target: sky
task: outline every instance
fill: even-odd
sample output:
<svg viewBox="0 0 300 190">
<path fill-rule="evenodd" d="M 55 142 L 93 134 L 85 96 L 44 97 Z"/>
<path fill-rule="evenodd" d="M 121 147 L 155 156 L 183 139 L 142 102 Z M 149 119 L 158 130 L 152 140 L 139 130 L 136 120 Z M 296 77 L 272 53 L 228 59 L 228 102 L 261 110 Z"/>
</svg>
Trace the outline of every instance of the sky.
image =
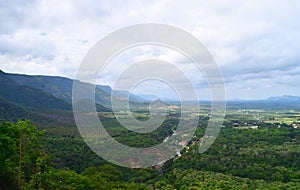
<svg viewBox="0 0 300 190">
<path fill-rule="evenodd" d="M 223 75 L 227 99 L 260 99 L 287 94 L 300 96 L 299 82 L 300 78 L 300 10 L 300 1 L 258 0 L 244 1 L 240 0 L 182 1 L 161 0 L 155 1 L 73 1 L 69 0 L 61 1 L 52 0 L 46 1 L 15 1 L 0 1 L 0 68 L 3 72 L 42 75 L 53 75 L 74 78 L 83 58 L 89 50 L 98 41 L 112 32 L 127 26 L 144 23 L 158 23 L 171 25 L 182 29 L 193 35 L 201 41 L 210 52 Z M 111 61 L 111 66 L 107 69 L 99 83 L 113 86 L 117 78 L 117 74 L 134 62 L 153 58 L 157 58 L 177 64 L 195 83 L 198 95 L 205 99 L 209 98 L 209 90 L 207 85 L 203 85 L 203 75 L 196 72 L 194 68 L 188 65 L 180 66 L 180 62 L 185 59 L 176 52 L 159 47 L 144 46 L 125 52 Z M 169 95 L 171 87 L 160 82 L 149 84 L 150 81 L 146 81 L 132 91 L 138 94 L 158 94 L 163 97 L 174 97 L 173 93 Z M 170 76 L 175 84 L 174 76 Z"/>
</svg>

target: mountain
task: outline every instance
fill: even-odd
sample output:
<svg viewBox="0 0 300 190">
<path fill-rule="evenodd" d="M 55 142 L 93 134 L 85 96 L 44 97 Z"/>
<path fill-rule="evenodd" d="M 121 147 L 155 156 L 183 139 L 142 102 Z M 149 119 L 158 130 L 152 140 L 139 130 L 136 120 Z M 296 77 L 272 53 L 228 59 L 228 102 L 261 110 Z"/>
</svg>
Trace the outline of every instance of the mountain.
<svg viewBox="0 0 300 190">
<path fill-rule="evenodd" d="M 271 101 L 284 102 L 300 102 L 300 97 L 296 96 L 288 95 L 282 95 L 284 96 L 280 96 L 272 97 L 268 98 L 267 101 Z"/>
<path fill-rule="evenodd" d="M 0 74 L 0 84 L 1 86 L 0 97 L 9 101 L 27 108 L 40 109 L 54 109 L 67 110 L 71 110 L 71 105 L 64 101 L 50 94 L 39 89 L 38 89 L 28 86 L 23 85 L 18 83 L 2 71 Z"/>
<path fill-rule="evenodd" d="M 159 98 L 159 97 L 154 95 L 148 94 L 138 94 L 139 97 L 148 101 L 154 101 L 161 98 Z"/>
<path fill-rule="evenodd" d="M 41 90 L 54 96 L 57 98 L 61 99 L 70 104 L 72 103 L 72 96 L 73 80 L 68 78 L 52 76 L 33 76 L 29 75 L 13 74 L 7 74 L 8 77 L 13 80 L 18 84 L 24 86 L 28 86 Z M 105 105 L 110 99 L 109 95 L 100 89 L 96 87 L 96 102 Z M 85 83 L 84 87 L 90 86 L 92 84 Z"/>
<path fill-rule="evenodd" d="M 147 101 L 147 100 L 141 97 L 134 94 L 127 92 L 129 91 L 121 90 L 112 90 L 112 92 L 111 92 L 113 95 L 114 96 L 120 97 L 121 99 L 121 97 L 125 99 L 128 99 L 129 97 L 129 100 L 134 101 L 138 101 L 143 102 Z"/>
<path fill-rule="evenodd" d="M 54 96 L 57 98 L 61 99 L 70 104 L 72 103 L 72 92 L 73 84 L 74 80 L 68 78 L 55 76 L 37 76 L 17 74 L 6 74 L 8 78 L 14 81 L 18 84 L 23 86 L 27 86 L 35 88 L 41 90 Z M 121 101 L 128 98 L 129 95 L 129 101 L 142 101 L 142 99 L 126 91 L 113 91 L 110 86 L 104 85 L 96 85 L 95 92 L 95 102 L 101 105 L 107 107 L 111 107 L 111 95 L 113 92 L 113 98 Z M 93 85 L 88 83 L 80 82 L 83 89 L 90 89 Z"/>
<path fill-rule="evenodd" d="M 74 126 L 75 124 L 72 108 L 71 101 L 73 81 L 70 79 L 59 77 L 37 76 L 7 74 L 0 70 L 0 84 L 1 88 L 0 93 L 0 123 L 7 121 L 16 121 L 19 119 L 28 119 L 39 126 L 48 126 L 52 125 L 57 126 Z M 96 110 L 99 112 L 108 112 L 112 110 L 102 105 L 96 103 Z M 101 92 L 98 91 L 98 97 Z M 105 96 L 109 97 L 106 93 Z"/>
<path fill-rule="evenodd" d="M 136 95 L 128 92 L 129 91 L 123 90 L 112 90 L 112 88 L 110 86 L 106 85 L 97 85 L 96 88 L 98 88 L 102 90 L 108 94 L 110 95 L 113 94 L 113 96 L 118 97 L 122 99 L 128 99 L 128 97 L 130 101 L 143 101 L 141 102 L 148 101 L 144 99 L 139 96 Z"/>
</svg>

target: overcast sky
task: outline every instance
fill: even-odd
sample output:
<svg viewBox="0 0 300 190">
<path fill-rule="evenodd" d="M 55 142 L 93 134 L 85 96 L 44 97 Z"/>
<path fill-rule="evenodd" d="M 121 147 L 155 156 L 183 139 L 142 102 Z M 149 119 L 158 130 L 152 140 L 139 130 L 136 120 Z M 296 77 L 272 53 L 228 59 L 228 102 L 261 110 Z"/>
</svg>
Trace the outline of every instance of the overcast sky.
<svg viewBox="0 0 300 190">
<path fill-rule="evenodd" d="M 300 95 L 300 61 L 300 1 L 294 0 L 285 1 L 265 0 L 238 1 L 230 0 L 192 1 L 171 1 L 166 0 L 152 1 L 71 1 L 66 0 L 62 1 L 48 0 L 50 1 L 0 1 L 0 69 L 5 72 L 31 74 L 56 75 L 74 78 L 81 61 L 90 48 L 99 40 L 110 33 L 125 26 L 142 23 L 161 23 L 176 26 L 194 35 L 207 47 L 222 71 L 225 83 L 227 99 L 259 99 L 286 94 L 295 95 Z M 112 61 L 116 65 L 124 62 L 133 61 L 154 56 L 173 62 L 183 60 L 170 51 L 162 51 L 151 53 L 152 48 L 145 47 L 138 51 L 134 51 Z M 111 68 L 100 83 L 112 85 L 116 77 L 113 73 L 123 68 L 121 66 Z M 143 90 L 142 84 L 135 93 L 150 93 L 152 89 L 146 86 Z M 184 67 L 193 79 L 199 77 L 192 68 Z M 198 85 L 200 93 L 205 94 L 207 90 L 205 86 Z"/>
</svg>

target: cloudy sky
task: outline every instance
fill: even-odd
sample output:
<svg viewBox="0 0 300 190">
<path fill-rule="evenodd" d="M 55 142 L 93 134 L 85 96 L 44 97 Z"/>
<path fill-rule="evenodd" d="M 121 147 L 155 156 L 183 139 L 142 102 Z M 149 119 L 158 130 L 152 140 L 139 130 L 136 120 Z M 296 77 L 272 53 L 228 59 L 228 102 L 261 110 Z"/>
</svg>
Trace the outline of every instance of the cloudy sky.
<svg viewBox="0 0 300 190">
<path fill-rule="evenodd" d="M 198 38 L 208 49 L 223 73 L 225 84 L 227 99 L 259 99 L 286 94 L 295 95 L 300 95 L 299 83 L 300 79 L 300 14 L 299 10 L 300 1 L 294 0 L 287 1 L 265 0 L 238 1 L 232 0 L 192 1 L 173 1 L 169 0 L 149 1 L 60 1 L 50 0 L 48 1 L 0 1 L 0 69 L 5 72 L 31 74 L 56 75 L 74 78 L 77 70 L 83 58 L 90 48 L 100 39 L 112 32 L 126 26 L 143 23 L 157 23 L 168 24 L 183 29 Z M 113 73 L 118 73 L 122 69 L 121 65 L 125 63 L 151 57 L 161 58 L 166 61 L 179 62 L 183 59 L 171 51 L 151 51 L 156 48 L 143 47 L 138 50 L 125 54 L 114 60 L 110 69 L 100 83 L 112 85 L 116 77 Z M 149 93 L 156 88 L 154 84 L 152 89 L 145 83 L 136 89 L 136 93 Z M 199 76 L 192 68 L 184 67 L 192 79 Z M 199 85 L 199 94 L 207 92 L 207 87 Z"/>
</svg>

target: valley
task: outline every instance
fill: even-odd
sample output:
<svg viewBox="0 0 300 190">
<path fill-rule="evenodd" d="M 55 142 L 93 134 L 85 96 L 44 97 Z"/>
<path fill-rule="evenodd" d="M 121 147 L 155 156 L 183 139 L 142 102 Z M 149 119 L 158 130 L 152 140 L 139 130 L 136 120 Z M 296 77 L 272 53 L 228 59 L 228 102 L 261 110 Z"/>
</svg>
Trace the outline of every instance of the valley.
<svg viewBox="0 0 300 190">
<path fill-rule="evenodd" d="M 25 189 L 170 189 L 187 189 L 191 187 L 203 189 L 300 189 L 300 105 L 297 99 L 292 101 L 278 101 L 278 99 L 269 101 L 228 101 L 226 115 L 220 132 L 212 146 L 205 152 L 200 154 L 199 150 L 211 113 L 210 102 L 200 102 L 200 111 L 196 112 L 192 103 L 190 108 L 182 111 L 191 117 L 196 117 L 200 120 L 190 141 L 175 141 L 182 149 L 171 159 L 151 167 L 140 169 L 134 169 L 117 166 L 101 158 L 89 148 L 77 129 L 70 103 L 70 79 L 59 79 L 67 82 L 69 84 L 59 86 L 55 81 L 59 78 L 43 77 L 33 77 L 27 76 L 18 82 L 2 73 L 0 80 L 2 86 L 8 86 L 0 92 L 1 152 L 2 150 L 0 180 L 1 184 L 0 188 L 13 189 L 20 185 Z M 100 101 L 107 101 L 108 93 L 99 89 L 99 94 L 107 94 L 99 97 L 99 101 L 96 105 L 98 117 L 111 137 L 125 145 L 138 148 L 152 147 L 167 141 L 174 135 L 185 135 L 176 133 L 177 126 L 181 118 L 181 110 L 180 105 L 175 102 L 167 103 L 167 115 L 164 121 L 156 130 L 145 133 L 137 133 L 122 126 L 118 121 L 108 102 L 102 105 Z M 18 160 L 21 150 L 18 145 L 24 141 L 8 132 L 10 130 L 16 130 L 20 127 L 28 130 L 25 135 L 36 140 L 36 148 L 31 149 L 32 144 L 25 149 L 23 153 L 29 159 L 23 160 L 20 166 Z M 151 115 L 147 107 L 150 102 L 142 102 L 132 99 L 133 106 L 131 110 L 134 117 L 140 121 L 147 121 Z M 129 113 L 121 111 L 117 114 L 126 120 Z M 20 172 L 22 181 L 16 181 L 18 174 L 12 168 L 17 168 Z M 8 154 L 8 147 L 18 150 Z M 46 88 L 51 90 L 43 91 L 42 83 Z M 31 97 L 25 95 L 30 89 Z M 20 120 L 30 120 L 30 124 Z M 32 124 L 37 127 L 36 133 Z M 16 142 L 15 146 L 8 142 Z M 27 98 L 34 98 L 34 102 Z M 5 141 L 9 138 L 13 141 Z M 44 82 L 39 84 L 40 79 Z M 50 82 L 45 82 L 46 78 Z M 8 92 L 13 95 L 8 96 Z"/>
</svg>

